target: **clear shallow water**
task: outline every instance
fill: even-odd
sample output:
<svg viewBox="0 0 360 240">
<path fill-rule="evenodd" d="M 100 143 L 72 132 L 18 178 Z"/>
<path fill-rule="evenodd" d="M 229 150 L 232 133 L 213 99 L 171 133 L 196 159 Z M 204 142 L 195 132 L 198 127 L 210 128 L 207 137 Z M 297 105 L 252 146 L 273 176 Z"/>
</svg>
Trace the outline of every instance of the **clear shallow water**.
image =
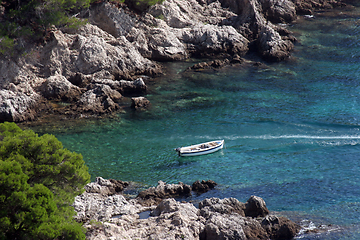
<svg viewBox="0 0 360 240">
<path fill-rule="evenodd" d="M 350 12 L 324 13 L 314 19 L 302 19 L 289 28 L 296 33 L 299 42 L 292 60 L 260 67 L 248 66 L 228 67 L 220 71 L 189 73 L 183 71 L 194 63 L 168 63 L 168 75 L 147 83 L 150 88 L 147 98 L 152 102 L 152 110 L 141 113 L 131 112 L 120 114 L 118 118 L 99 121 L 83 122 L 79 125 L 59 124 L 55 126 L 45 126 L 33 129 L 41 133 L 52 133 L 70 150 L 82 153 L 93 179 L 98 176 L 155 185 L 161 180 L 171 183 L 183 182 L 189 184 L 197 180 L 211 179 L 220 184 L 218 188 L 194 199 L 209 197 L 235 197 L 244 202 L 252 195 L 260 196 L 265 200 L 269 209 L 299 221 L 306 219 L 315 225 L 331 225 L 325 233 L 300 236 L 304 239 L 360 239 L 360 64 L 360 8 Z M 210 155 L 186 158 L 179 158 L 173 148 L 215 139 L 225 139 L 225 149 Z"/>
</svg>

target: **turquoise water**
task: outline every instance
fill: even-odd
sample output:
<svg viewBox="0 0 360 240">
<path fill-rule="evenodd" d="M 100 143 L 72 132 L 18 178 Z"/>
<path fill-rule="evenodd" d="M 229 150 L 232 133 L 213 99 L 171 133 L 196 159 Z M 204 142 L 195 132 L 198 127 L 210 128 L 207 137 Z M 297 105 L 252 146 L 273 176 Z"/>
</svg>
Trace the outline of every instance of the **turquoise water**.
<svg viewBox="0 0 360 240">
<path fill-rule="evenodd" d="M 165 65 L 168 70 L 167 75 L 147 82 L 150 89 L 147 97 L 152 103 L 152 108 L 146 112 L 137 113 L 129 110 L 112 119 L 83 122 L 71 125 L 66 122 L 33 129 L 40 133 L 52 133 L 69 149 L 82 154 L 93 179 L 97 176 L 154 185 L 160 180 L 170 183 L 183 182 L 189 184 L 197 180 L 211 179 L 220 184 L 218 188 L 194 199 L 209 197 L 235 197 L 244 202 L 252 195 L 260 196 L 266 201 L 268 208 L 299 222 L 305 220 L 315 226 L 327 225 L 324 233 L 300 235 L 300 239 L 360 239 L 360 64 L 360 7 L 352 11 L 342 10 L 332 14 L 324 12 L 315 18 L 307 19 L 303 18 L 289 27 L 299 39 L 292 59 L 286 62 L 259 66 L 247 65 L 228 67 L 218 71 L 188 72 L 184 70 L 194 62 L 170 63 Z M 225 148 L 213 154 L 203 156 L 184 158 L 178 157 L 173 148 L 216 139 L 225 139 Z"/>
</svg>

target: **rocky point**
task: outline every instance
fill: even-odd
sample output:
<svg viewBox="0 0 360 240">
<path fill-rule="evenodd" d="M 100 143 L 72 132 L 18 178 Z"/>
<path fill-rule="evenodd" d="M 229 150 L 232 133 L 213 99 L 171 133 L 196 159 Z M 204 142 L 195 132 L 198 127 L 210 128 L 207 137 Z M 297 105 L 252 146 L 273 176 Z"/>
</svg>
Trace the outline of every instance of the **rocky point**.
<svg viewBox="0 0 360 240">
<path fill-rule="evenodd" d="M 192 195 L 192 190 L 199 189 L 192 187 L 201 184 L 208 186 L 213 186 L 217 185 L 212 180 L 197 182 L 191 186 L 183 183 L 175 184 L 169 184 L 159 181 L 158 186 L 141 191 L 135 198 L 126 197 L 123 193 L 130 184 L 126 182 L 105 179 L 98 177 L 95 182 L 90 183 L 85 187 L 86 191 L 75 199 L 74 206 L 77 213 L 76 217 L 77 221 L 82 222 L 87 229 L 87 239 L 195 239 L 208 240 L 231 239 L 237 240 L 260 239 L 293 239 L 300 230 L 300 226 L 286 218 L 274 215 L 268 210 L 265 202 L 261 197 L 251 196 L 245 204 L 234 198 L 211 198 L 205 199 L 196 204 L 177 201 L 173 198 Z"/>
</svg>

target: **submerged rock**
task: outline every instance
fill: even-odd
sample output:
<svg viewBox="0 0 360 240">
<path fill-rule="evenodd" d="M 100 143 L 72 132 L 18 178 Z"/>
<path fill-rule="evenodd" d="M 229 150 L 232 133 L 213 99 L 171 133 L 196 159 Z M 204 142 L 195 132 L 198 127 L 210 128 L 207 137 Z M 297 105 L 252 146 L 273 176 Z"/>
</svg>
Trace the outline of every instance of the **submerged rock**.
<svg viewBox="0 0 360 240">
<path fill-rule="evenodd" d="M 139 111 L 148 109 L 151 105 L 149 100 L 147 98 L 143 97 L 134 97 L 130 99 L 132 100 L 132 101 L 131 108 L 132 108 Z"/>
</svg>

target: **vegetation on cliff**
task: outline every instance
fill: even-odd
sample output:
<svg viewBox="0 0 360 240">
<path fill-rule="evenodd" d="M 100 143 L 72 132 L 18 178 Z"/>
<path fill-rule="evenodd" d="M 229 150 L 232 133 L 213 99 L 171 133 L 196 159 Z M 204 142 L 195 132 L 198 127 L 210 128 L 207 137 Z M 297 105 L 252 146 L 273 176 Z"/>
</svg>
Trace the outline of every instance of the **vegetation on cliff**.
<svg viewBox="0 0 360 240">
<path fill-rule="evenodd" d="M 90 175 L 81 155 L 63 148 L 62 144 L 52 135 L 46 134 L 40 137 L 31 130 L 22 130 L 14 123 L 0 123 L 0 239 L 84 239 L 85 235 L 81 225 L 72 218 L 75 214 L 74 209 L 71 205 L 75 197 L 83 192 L 83 188 L 90 180 Z"/>
<path fill-rule="evenodd" d="M 105 0 L 28 0 L 22 1 L 2 0 L 0 6 L 0 55 L 8 55 L 13 53 L 14 47 L 22 48 L 26 42 L 43 40 L 52 26 L 61 27 L 59 26 L 76 27 L 87 21 L 83 20 L 80 20 L 77 16 L 81 11 L 87 8 L 92 4 L 107 1 Z M 144 11 L 150 6 L 163 1 L 164 0 L 126 0 L 127 5 L 139 11 Z M 126 1 L 124 0 L 108 0 L 109 1 L 115 3 L 120 3 Z"/>
<path fill-rule="evenodd" d="M 47 32 L 52 25 L 59 26 L 64 26 L 75 27 L 83 22 L 74 17 L 83 8 L 89 7 L 92 0 L 28 0 L 22 1 L 2 0 L 0 8 L 0 18 L 1 22 L 0 29 L 0 54 L 10 54 L 15 46 L 22 47 L 24 43 L 33 40 L 37 41 L 41 40 L 45 37 Z"/>
</svg>

